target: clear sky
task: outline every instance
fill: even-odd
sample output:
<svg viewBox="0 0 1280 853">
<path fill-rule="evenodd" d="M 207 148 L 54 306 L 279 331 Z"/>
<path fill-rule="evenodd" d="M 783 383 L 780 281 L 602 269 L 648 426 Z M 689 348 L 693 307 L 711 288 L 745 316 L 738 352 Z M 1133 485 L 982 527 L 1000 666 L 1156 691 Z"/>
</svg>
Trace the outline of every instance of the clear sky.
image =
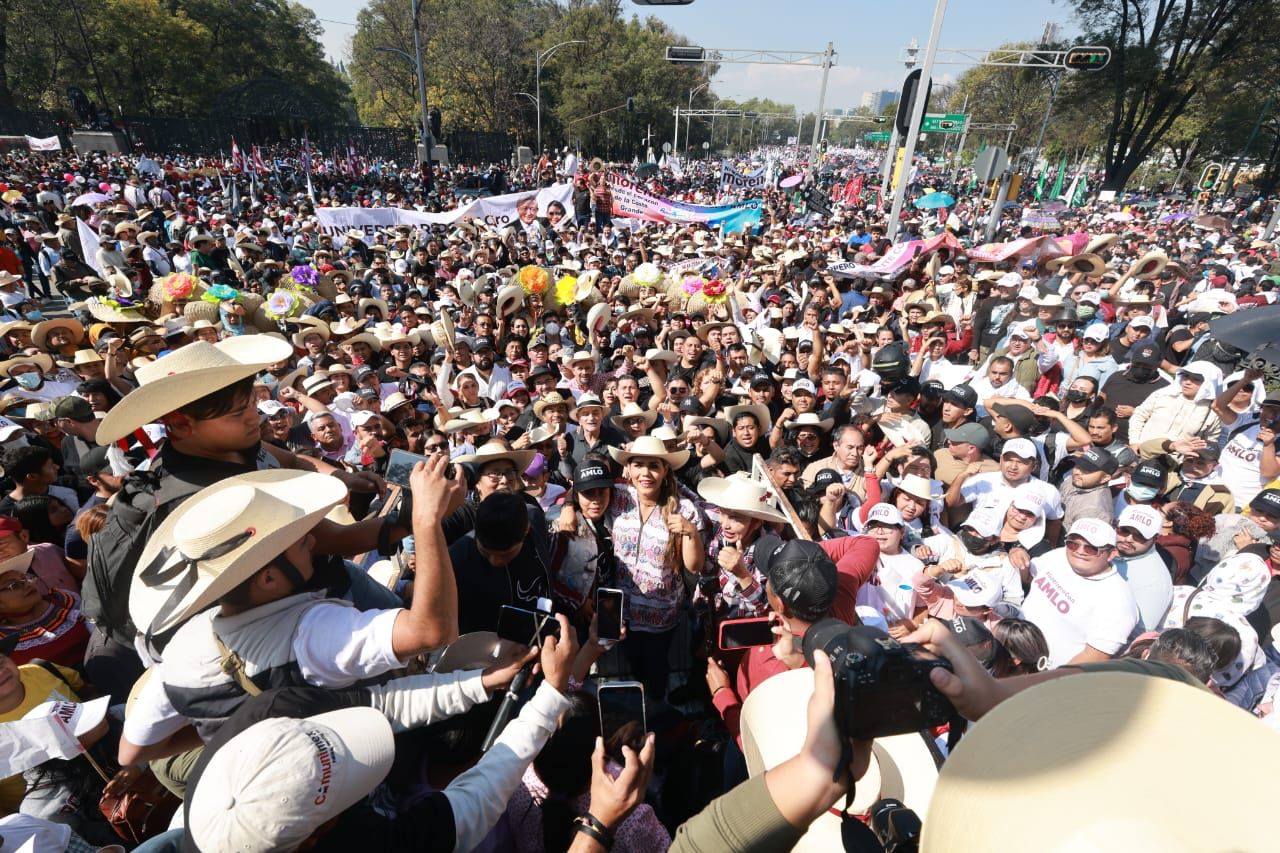
<svg viewBox="0 0 1280 853">
<path fill-rule="evenodd" d="M 839 57 L 830 75 L 826 104 L 828 109 L 858 107 L 864 90 L 899 89 L 905 69 L 898 56 L 914 36 L 923 47 L 929 34 L 934 6 L 932 0 L 713 0 L 697 0 L 689 6 L 643 7 L 625 0 L 624 14 L 656 15 L 695 44 L 716 48 L 821 51 L 831 40 Z M 954 49 L 992 48 L 1006 42 L 1038 40 L 1047 22 L 1060 24 L 1065 38 L 1078 30 L 1066 3 L 1049 0 L 950 0 L 939 46 Z M 718 95 L 739 99 L 762 97 L 812 110 L 816 105 L 821 71 L 814 69 L 772 65 L 723 65 L 713 85 Z M 325 45 L 331 58 L 347 59 L 356 10 L 365 4 L 358 0 L 300 0 L 317 13 L 326 29 Z M 960 74 L 964 66 L 939 66 L 933 78 L 940 81 Z"/>
</svg>

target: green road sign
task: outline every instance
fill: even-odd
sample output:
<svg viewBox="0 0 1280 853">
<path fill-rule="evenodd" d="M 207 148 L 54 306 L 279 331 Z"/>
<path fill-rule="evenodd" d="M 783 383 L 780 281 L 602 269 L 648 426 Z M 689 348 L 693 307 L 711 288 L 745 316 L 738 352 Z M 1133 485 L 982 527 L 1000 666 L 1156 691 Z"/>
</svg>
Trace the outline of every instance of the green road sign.
<svg viewBox="0 0 1280 853">
<path fill-rule="evenodd" d="M 923 118 L 920 132 L 929 133 L 960 133 L 964 130 L 966 119 L 965 114 L 926 114 Z"/>
<path fill-rule="evenodd" d="M 864 134 L 864 140 L 868 143 L 888 143 L 891 138 L 891 132 L 868 132 Z"/>
</svg>

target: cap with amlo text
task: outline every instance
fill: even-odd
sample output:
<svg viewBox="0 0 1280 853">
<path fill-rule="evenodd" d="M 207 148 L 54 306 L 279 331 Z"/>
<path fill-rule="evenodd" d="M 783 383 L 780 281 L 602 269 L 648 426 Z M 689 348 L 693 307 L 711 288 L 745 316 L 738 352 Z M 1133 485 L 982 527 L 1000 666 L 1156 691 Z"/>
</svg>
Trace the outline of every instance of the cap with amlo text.
<svg viewBox="0 0 1280 853">
<path fill-rule="evenodd" d="M 1118 463 L 1109 451 L 1103 448 L 1090 448 L 1075 457 L 1075 467 L 1087 473 L 1105 472 L 1109 475 L 1115 473 L 1118 467 Z"/>
<path fill-rule="evenodd" d="M 573 479 L 574 489 L 579 493 L 601 488 L 611 488 L 615 482 L 606 466 L 599 462 L 592 461 L 582 463 L 575 469 Z"/>
<path fill-rule="evenodd" d="M 1116 542 L 1115 531 L 1110 525 L 1093 518 L 1082 518 L 1075 521 L 1069 530 L 1067 536 L 1078 536 L 1097 548 L 1114 547 Z"/>
<path fill-rule="evenodd" d="M 1152 507 L 1138 504 L 1127 506 L 1119 515 L 1115 525 L 1117 529 L 1128 527 L 1134 529 L 1146 540 L 1150 540 L 1158 536 L 1163 527 L 1164 517 L 1162 513 Z"/>
<path fill-rule="evenodd" d="M 998 535 L 1003 525 L 1003 513 L 993 508 L 983 507 L 974 510 L 963 522 L 962 527 L 969 527 L 978 535 L 984 538 L 988 538 Z"/>
<path fill-rule="evenodd" d="M 977 393 L 973 388 L 968 385 L 958 385 L 949 389 L 943 393 L 942 398 L 944 402 L 949 402 L 964 408 L 976 408 L 978 397 Z"/>
<path fill-rule="evenodd" d="M 1132 349 L 1130 356 L 1130 363 L 1143 366 L 1155 366 L 1159 365 L 1161 361 L 1161 357 L 1159 348 L 1152 344 L 1144 344 Z"/>
<path fill-rule="evenodd" d="M 824 490 L 830 485 L 838 483 L 843 485 L 843 479 L 840 473 L 834 469 L 830 468 L 825 468 L 818 471 L 815 475 L 813 481 L 813 488 L 816 490 Z"/>
<path fill-rule="evenodd" d="M 1001 584 L 989 573 L 980 569 L 972 569 L 966 573 L 947 582 L 946 586 L 953 594 L 956 602 L 967 607 L 992 607 L 1003 598 L 1003 590 Z"/>
<path fill-rule="evenodd" d="M 1265 489 L 1257 494 L 1249 504 L 1250 512 L 1262 512 L 1273 516 L 1280 517 L 1280 489 Z"/>
<path fill-rule="evenodd" d="M 812 381 L 806 378 L 794 380 L 791 390 L 793 395 L 797 393 L 806 394 L 816 397 L 816 389 Z"/>
<path fill-rule="evenodd" d="M 1035 461 L 1040 457 L 1034 443 L 1028 439 L 1024 438 L 1015 438 L 1005 442 L 1001 451 L 1001 457 L 1011 454 L 1025 460 Z"/>
</svg>

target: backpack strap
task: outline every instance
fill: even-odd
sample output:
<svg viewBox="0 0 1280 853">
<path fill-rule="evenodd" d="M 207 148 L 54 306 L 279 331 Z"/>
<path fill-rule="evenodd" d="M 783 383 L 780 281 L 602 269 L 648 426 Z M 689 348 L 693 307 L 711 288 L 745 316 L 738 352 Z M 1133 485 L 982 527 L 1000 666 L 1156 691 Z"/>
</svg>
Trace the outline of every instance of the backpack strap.
<svg viewBox="0 0 1280 853">
<path fill-rule="evenodd" d="M 238 654 L 228 648 L 216 632 L 212 632 L 213 639 L 219 652 L 222 671 L 233 679 L 236 684 L 250 696 L 260 695 L 263 691 L 247 676 L 244 663 Z"/>
<path fill-rule="evenodd" d="M 66 679 L 56 665 L 47 660 L 40 659 L 36 659 L 29 662 L 39 666 L 74 693 L 74 689 Z"/>
</svg>

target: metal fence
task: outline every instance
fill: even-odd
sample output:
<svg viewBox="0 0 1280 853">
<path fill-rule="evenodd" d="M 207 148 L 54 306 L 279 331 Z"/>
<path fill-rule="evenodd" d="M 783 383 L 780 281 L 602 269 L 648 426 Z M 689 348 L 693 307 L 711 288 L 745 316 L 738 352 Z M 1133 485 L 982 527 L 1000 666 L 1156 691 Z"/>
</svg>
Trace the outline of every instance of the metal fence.
<svg viewBox="0 0 1280 853">
<path fill-rule="evenodd" d="M 512 138 L 505 134 L 476 131 L 455 130 L 447 134 L 447 144 L 451 160 L 455 162 L 481 165 L 498 162 L 508 162 L 514 149 Z"/>
</svg>

